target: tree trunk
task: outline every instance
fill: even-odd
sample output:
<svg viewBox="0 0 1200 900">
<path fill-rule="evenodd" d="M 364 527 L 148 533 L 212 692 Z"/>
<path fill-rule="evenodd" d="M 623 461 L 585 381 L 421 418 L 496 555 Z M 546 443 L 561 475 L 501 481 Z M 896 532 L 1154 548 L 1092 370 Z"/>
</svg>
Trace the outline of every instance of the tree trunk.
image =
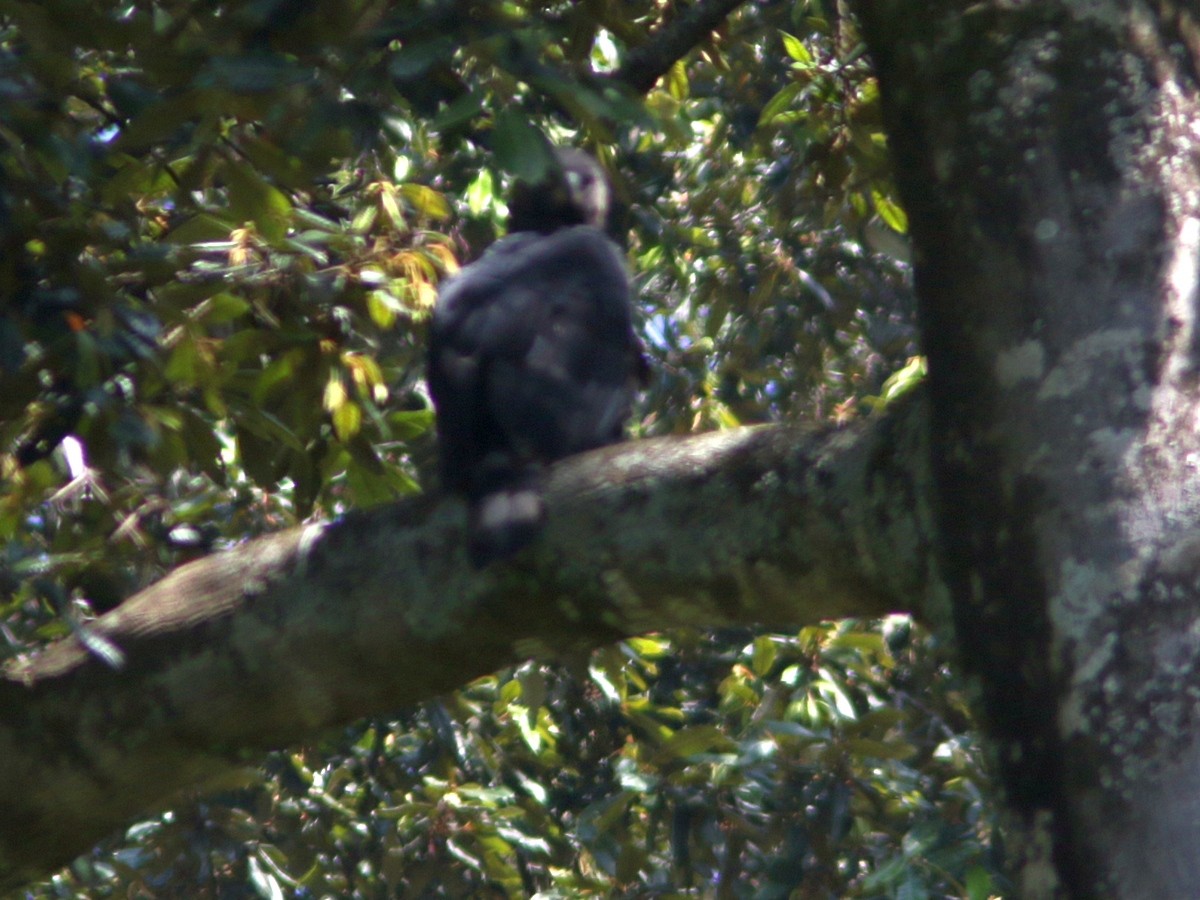
<svg viewBox="0 0 1200 900">
<path fill-rule="evenodd" d="M 1200 898 L 1200 682 L 1199 395 L 1197 391 L 1200 111 L 1200 31 L 1193 5 L 1105 0 L 1043 0 L 1039 3 L 860 0 L 857 5 L 879 76 L 899 183 L 912 221 L 921 322 L 929 362 L 934 475 L 943 573 L 950 587 L 961 658 L 975 679 L 1006 793 L 1022 897 Z"/>
</svg>

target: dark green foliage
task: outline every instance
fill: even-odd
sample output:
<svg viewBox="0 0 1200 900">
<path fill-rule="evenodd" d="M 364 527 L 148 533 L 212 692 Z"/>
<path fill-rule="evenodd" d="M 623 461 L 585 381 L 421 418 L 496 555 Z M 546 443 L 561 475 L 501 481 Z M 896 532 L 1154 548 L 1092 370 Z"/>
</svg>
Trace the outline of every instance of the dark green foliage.
<svg viewBox="0 0 1200 900">
<path fill-rule="evenodd" d="M 663 3 L 474 3 L 351 0 L 110 3 L 105 0 L 0 0 L 0 657 L 25 651 L 67 630 L 69 619 L 105 609 L 182 561 L 264 531 L 418 491 L 432 465 L 431 418 L 422 382 L 424 324 L 439 281 L 498 237 L 505 183 L 526 171 L 545 140 L 588 145 L 617 177 L 620 227 L 639 291 L 639 324 L 656 372 L 634 427 L 638 433 L 680 432 L 790 417 L 849 419 L 914 352 L 901 213 L 889 184 L 876 92 L 851 22 L 831 16 L 835 3 L 748 4 L 719 32 L 703 35 L 644 97 L 623 86 L 622 63 L 662 25 Z M 800 632 L 654 635 L 597 653 L 585 675 L 532 663 L 478 682 L 446 699 L 274 757 L 235 786 L 213 787 L 116 837 L 30 896 L 531 896 L 627 895 L 987 897 L 1001 892 L 977 751 L 954 684 L 928 639 L 902 619 L 804 628 Z M 61 448 L 68 435 L 82 443 L 90 469 L 71 480 Z"/>
<path fill-rule="evenodd" d="M 79 861 L 51 897 L 117 882 L 143 886 L 201 884 L 215 894 L 386 896 L 530 896 L 540 890 L 567 896 L 602 896 L 660 890 L 680 895 L 750 897 L 826 896 L 985 897 L 1000 892 L 978 748 L 965 734 L 965 703 L 929 641 L 903 617 L 880 623 L 838 623 L 781 635 L 748 631 L 645 637 L 597 653 L 583 678 L 535 662 L 477 682 L 447 699 L 388 721 L 366 722 L 320 744 L 272 757 L 263 773 L 247 772 L 247 784 L 140 824 L 90 862 Z M 138 860 L 135 869 L 122 869 L 117 861 Z"/>
</svg>

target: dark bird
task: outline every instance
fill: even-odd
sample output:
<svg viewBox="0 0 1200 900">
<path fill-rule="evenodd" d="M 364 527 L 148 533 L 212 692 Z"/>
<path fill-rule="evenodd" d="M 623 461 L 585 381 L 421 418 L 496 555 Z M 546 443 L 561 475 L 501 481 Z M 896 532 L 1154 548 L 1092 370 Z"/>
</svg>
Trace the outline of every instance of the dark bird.
<svg viewBox="0 0 1200 900">
<path fill-rule="evenodd" d="M 546 515 L 539 482 L 541 469 L 555 460 L 621 440 L 638 382 L 645 378 L 645 362 L 633 328 L 629 279 L 620 250 L 605 233 L 610 189 L 601 167 L 585 153 L 559 149 L 552 170 L 538 184 L 517 184 L 510 202 L 509 234 L 442 287 L 433 315 L 428 362 L 428 381 L 436 411 L 442 488 L 465 496 L 469 505 L 469 556 L 477 567 L 511 556 L 535 538 Z"/>
</svg>

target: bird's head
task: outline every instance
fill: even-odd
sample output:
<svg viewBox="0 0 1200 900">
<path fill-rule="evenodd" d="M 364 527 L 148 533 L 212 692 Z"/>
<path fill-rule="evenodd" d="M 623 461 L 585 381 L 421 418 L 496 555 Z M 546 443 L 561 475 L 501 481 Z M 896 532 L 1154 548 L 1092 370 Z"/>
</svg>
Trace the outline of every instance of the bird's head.
<svg viewBox="0 0 1200 900">
<path fill-rule="evenodd" d="M 611 192 L 604 170 L 594 159 L 582 151 L 570 148 L 555 148 L 553 156 L 553 163 L 541 180 L 532 183 L 521 181 L 515 185 L 509 203 L 509 232 L 526 231 L 549 233 L 561 228 L 584 223 L 604 230 L 607 224 Z"/>
</svg>

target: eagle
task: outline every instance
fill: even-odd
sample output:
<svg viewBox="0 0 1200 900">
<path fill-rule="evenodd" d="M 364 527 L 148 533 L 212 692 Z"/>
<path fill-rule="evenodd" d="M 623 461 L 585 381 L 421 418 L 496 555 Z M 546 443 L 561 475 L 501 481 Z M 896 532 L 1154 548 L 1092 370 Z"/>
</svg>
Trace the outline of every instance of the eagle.
<svg viewBox="0 0 1200 900">
<path fill-rule="evenodd" d="M 546 177 L 535 183 L 518 182 L 510 199 L 508 234 L 442 286 L 432 316 L 426 376 L 436 412 L 440 477 L 443 489 L 463 496 L 469 505 L 468 555 L 477 568 L 509 557 L 534 540 L 546 517 L 540 482 L 543 469 L 556 460 L 622 440 L 636 391 L 646 378 L 646 363 L 633 324 L 631 287 L 622 252 L 605 232 L 611 191 L 601 166 L 584 152 L 558 148 Z"/>
</svg>

